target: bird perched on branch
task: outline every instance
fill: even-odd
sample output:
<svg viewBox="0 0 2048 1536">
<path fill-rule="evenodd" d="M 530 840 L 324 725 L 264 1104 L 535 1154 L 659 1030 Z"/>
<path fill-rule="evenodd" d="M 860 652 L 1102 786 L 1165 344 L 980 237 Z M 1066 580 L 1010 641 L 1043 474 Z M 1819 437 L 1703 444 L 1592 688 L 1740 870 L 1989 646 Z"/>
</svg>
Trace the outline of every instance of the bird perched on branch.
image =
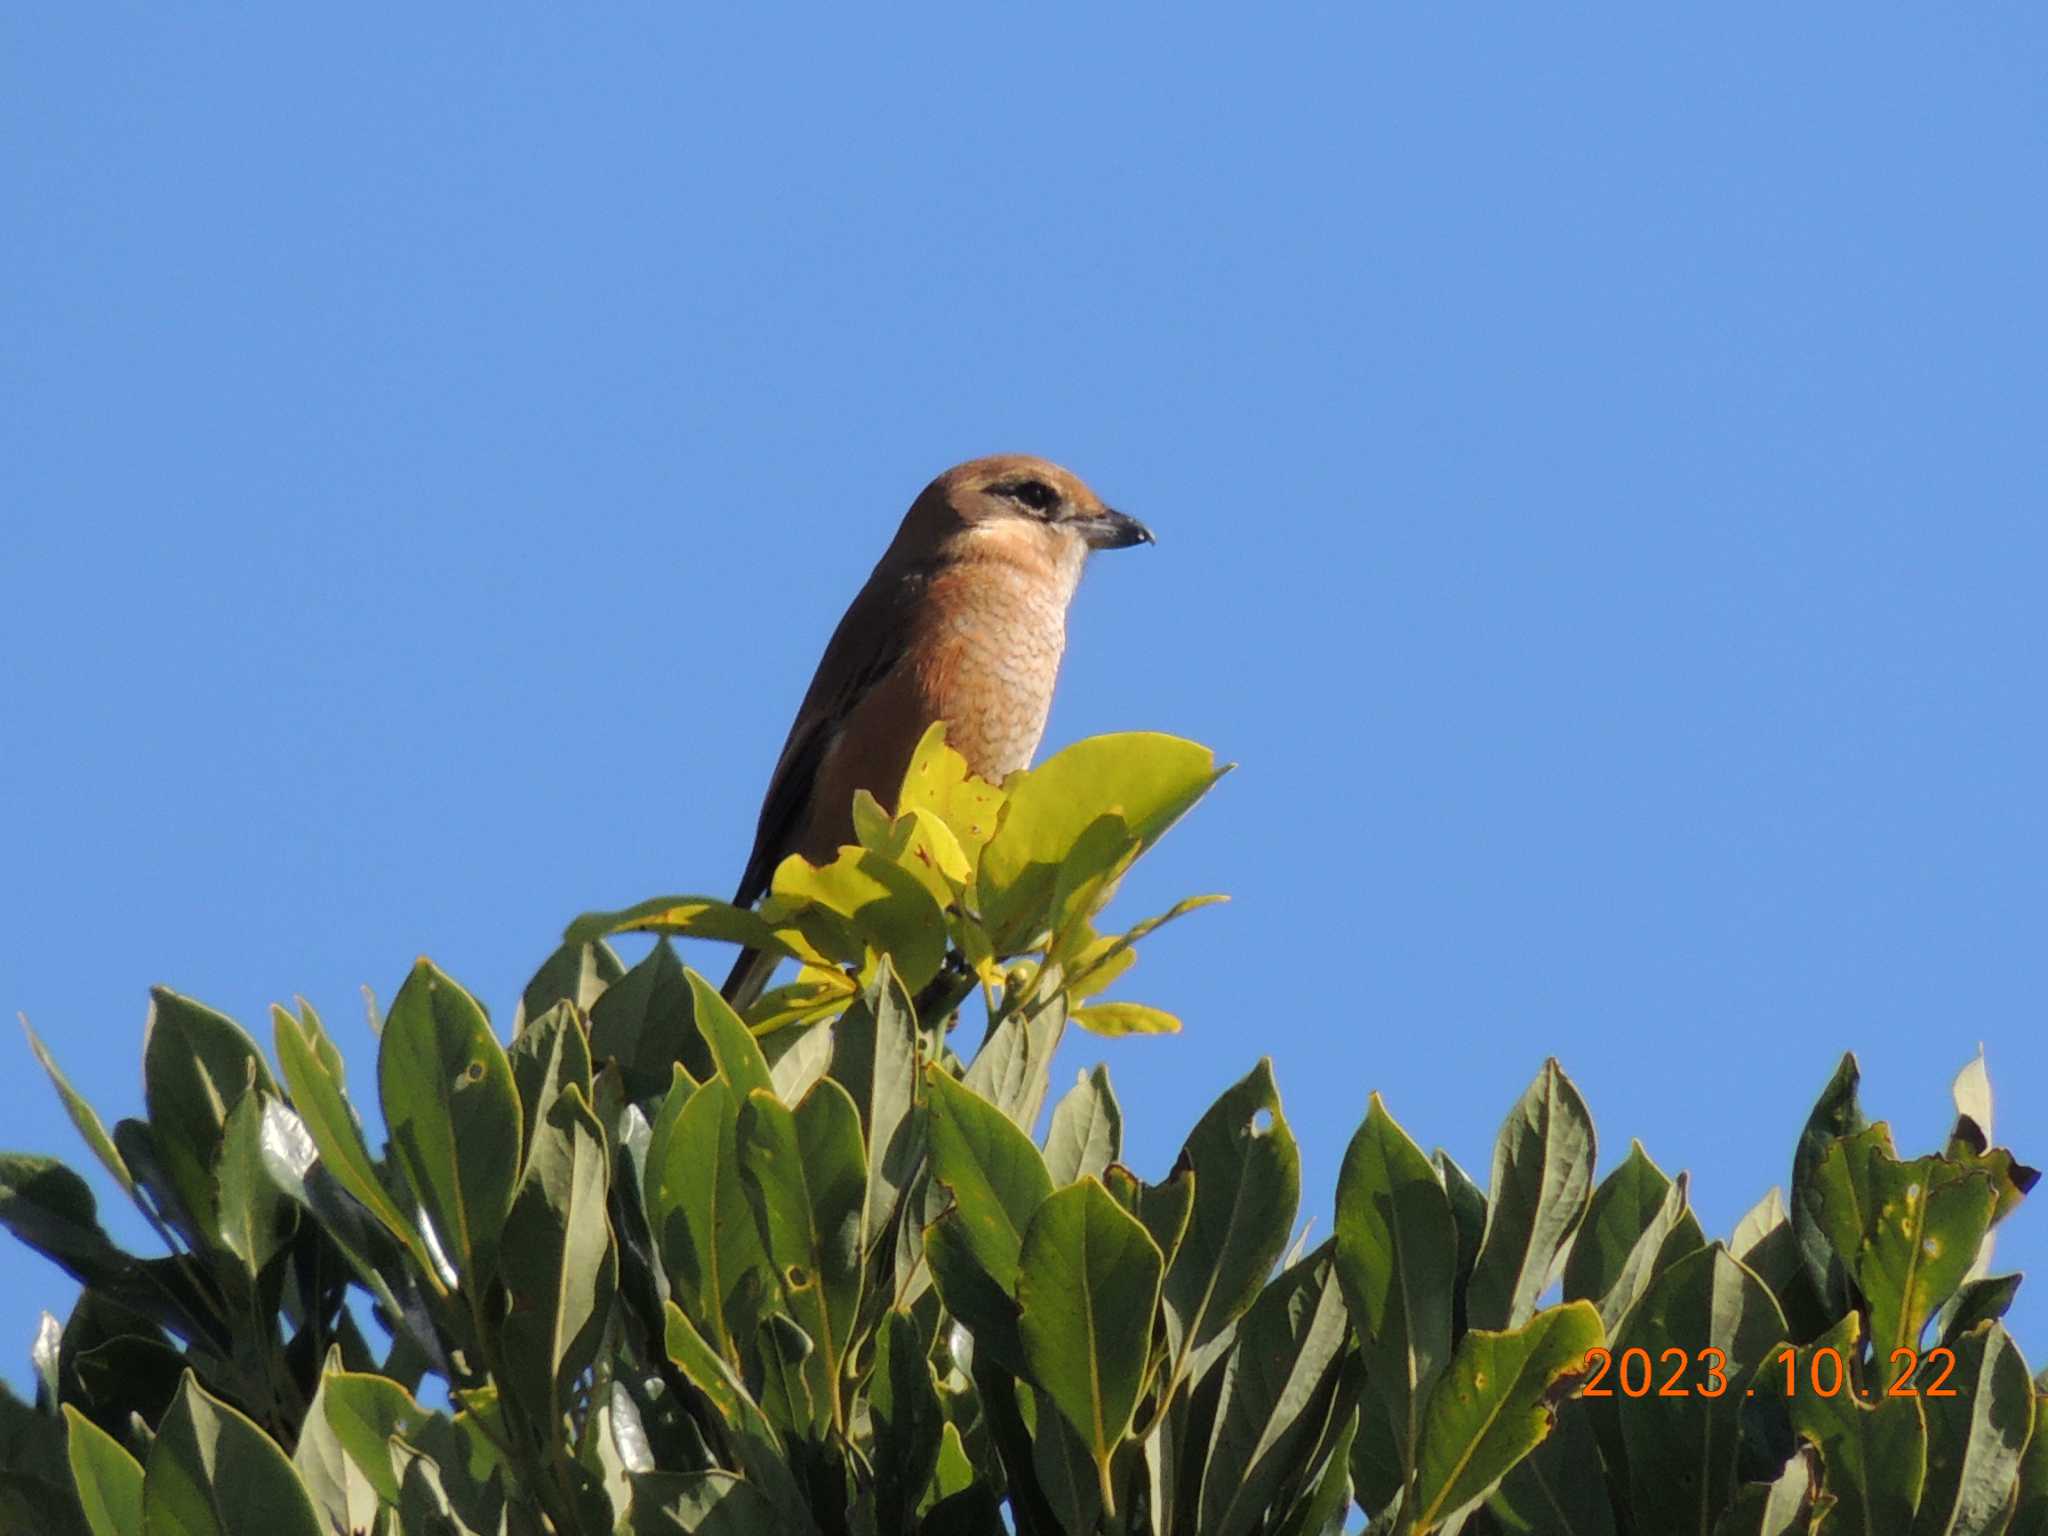
<svg viewBox="0 0 2048 1536">
<path fill-rule="evenodd" d="M 792 852 L 824 864 L 853 836 L 851 808 L 856 790 L 867 789 L 890 810 L 913 751 L 929 725 L 941 719 L 972 772 L 994 783 L 1028 764 L 1042 736 L 1064 647 L 1066 611 L 1090 551 L 1155 542 L 1142 522 L 1107 507 L 1076 475 L 1040 458 L 1003 454 L 963 463 L 937 477 L 914 501 L 887 549 L 833 633 L 787 737 L 764 797 L 754 845 L 733 901 L 750 906 L 768 890 L 776 866 Z M 742 1010 L 760 995 L 777 961 L 773 954 L 750 950 L 742 954 L 723 988 L 726 998 Z"/>
</svg>

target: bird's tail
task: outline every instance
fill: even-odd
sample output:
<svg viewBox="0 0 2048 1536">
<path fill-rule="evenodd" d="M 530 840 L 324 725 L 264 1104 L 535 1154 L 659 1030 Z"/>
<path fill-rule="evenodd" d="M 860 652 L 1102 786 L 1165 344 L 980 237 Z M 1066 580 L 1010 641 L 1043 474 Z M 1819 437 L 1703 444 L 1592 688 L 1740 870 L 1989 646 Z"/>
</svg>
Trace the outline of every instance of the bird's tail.
<svg viewBox="0 0 2048 1536">
<path fill-rule="evenodd" d="M 742 1014 L 761 996 L 779 963 L 780 957 L 769 951 L 758 949 L 747 949 L 742 951 L 721 989 L 724 1000 Z"/>
</svg>

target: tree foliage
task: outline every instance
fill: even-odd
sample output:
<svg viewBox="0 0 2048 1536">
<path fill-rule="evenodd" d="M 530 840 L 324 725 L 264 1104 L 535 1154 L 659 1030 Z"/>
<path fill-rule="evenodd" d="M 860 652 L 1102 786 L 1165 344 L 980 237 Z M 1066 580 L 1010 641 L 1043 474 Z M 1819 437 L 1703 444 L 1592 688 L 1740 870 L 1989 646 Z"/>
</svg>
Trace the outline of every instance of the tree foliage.
<svg viewBox="0 0 2048 1536">
<path fill-rule="evenodd" d="M 0 1155 L 0 1223 L 82 1285 L 69 1320 L 36 1331 L 34 1403 L 0 1392 L 0 1530 L 109 1536 L 735 1533 L 1086 1532 L 1317 1536 L 1364 1514 L 1381 1533 L 2048 1533 L 2048 1437 L 2037 1384 L 2001 1321 L 2019 1277 L 1987 1273 L 1993 1235 L 2036 1178 L 1990 1139 L 1990 1090 L 1977 1063 L 1958 1080 L 1955 1132 L 1939 1153 L 1908 1159 L 1861 1113 L 1848 1057 L 1795 1144 L 1789 1201 L 1774 1190 L 1726 1241 L 1712 1241 L 1640 1144 L 1597 1180 L 1594 1123 L 1564 1070 L 1548 1061 L 1502 1125 L 1487 1187 L 1415 1142 L 1376 1095 L 1343 1160 L 1331 1238 L 1295 1248 L 1300 1159 L 1269 1063 L 1260 1061 L 1196 1121 L 1175 1164 L 1153 1183 L 1121 1163 L 1123 1115 L 1104 1068 L 1085 1073 L 1050 1107 L 1049 1062 L 1069 1024 L 1110 1034 L 1180 1027 L 1155 1007 L 1101 999 L 1152 930 L 1212 897 L 1113 932 L 1102 915 L 1130 865 L 1221 776 L 1208 752 L 1168 736 L 1098 737 L 997 788 L 972 779 L 936 730 L 916 755 L 893 816 L 863 797 L 856 842 L 824 868 L 786 861 L 759 912 L 680 895 L 578 920 L 527 987 L 508 1043 L 466 989 L 422 959 L 378 1027 L 374 1145 L 338 1049 L 310 1006 L 273 1010 L 271 1060 L 235 1021 L 166 989 L 154 993 L 143 1049 L 146 1115 L 107 1128 L 30 1038 L 90 1151 L 164 1244 L 153 1259 L 117 1247 L 83 1178 L 47 1156 Z M 741 1017 L 677 957 L 679 935 L 769 947 L 798 971 Z M 630 969 L 607 942 L 622 931 L 661 936 Z"/>
</svg>

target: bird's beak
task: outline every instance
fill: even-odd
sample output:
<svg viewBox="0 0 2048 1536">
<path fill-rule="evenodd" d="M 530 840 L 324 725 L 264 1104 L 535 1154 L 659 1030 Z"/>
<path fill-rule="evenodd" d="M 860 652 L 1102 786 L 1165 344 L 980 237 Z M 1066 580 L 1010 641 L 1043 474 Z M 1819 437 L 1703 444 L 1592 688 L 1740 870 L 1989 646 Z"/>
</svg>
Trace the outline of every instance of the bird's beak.
<svg viewBox="0 0 2048 1536">
<path fill-rule="evenodd" d="M 1078 518 L 1078 529 L 1085 543 L 1092 549 L 1113 549 L 1156 543 L 1154 535 L 1143 523 L 1121 512 L 1105 508 L 1101 512 Z"/>
</svg>

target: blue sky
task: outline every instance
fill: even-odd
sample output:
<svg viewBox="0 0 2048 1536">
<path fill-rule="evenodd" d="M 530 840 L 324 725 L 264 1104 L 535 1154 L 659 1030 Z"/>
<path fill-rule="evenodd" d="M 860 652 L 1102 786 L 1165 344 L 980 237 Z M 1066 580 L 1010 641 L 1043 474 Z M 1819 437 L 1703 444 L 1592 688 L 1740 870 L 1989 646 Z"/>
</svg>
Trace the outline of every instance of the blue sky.
<svg viewBox="0 0 2048 1536">
<path fill-rule="evenodd" d="M 2048 735 L 2041 678 L 2048 423 L 2048 14 L 1999 4 L 1632 11 L 1356 6 L 1319 13 L 1085 8 L 689 17 L 682 8 L 7 9 L 0 41 L 0 1005 L 24 1010 L 107 1117 L 138 1113 L 146 987 L 162 980 L 266 1032 L 265 1005 L 303 992 L 371 1079 L 357 987 L 389 995 L 419 952 L 470 984 L 501 1019 L 569 916 L 668 890 L 726 892 L 747 850 L 761 786 L 822 642 L 919 485 L 953 460 L 1000 449 L 1054 456 L 1155 528 L 1159 546 L 1098 560 L 1079 596 L 1048 744 L 1127 727 L 1191 735 L 1243 765 L 1128 884 L 1119 910 L 1135 918 L 1199 889 L 1237 898 L 1158 935 L 1122 991 L 1185 1016 L 1180 1039 L 1070 1043 L 1065 1069 L 1109 1061 L 1140 1171 L 1158 1173 L 1209 1099 L 1269 1052 L 1306 1159 L 1305 1208 L 1326 1233 L 1337 1162 L 1371 1092 L 1483 1178 L 1499 1118 L 1550 1053 L 1593 1106 L 1606 1168 L 1639 1136 L 1719 1234 L 1788 1170 L 1794 1134 L 1841 1050 L 1860 1052 L 1868 1107 L 1920 1152 L 1946 1128 L 1949 1078 L 1984 1043 L 2008 1145 L 2048 1160 Z M 63 1277 L 20 1250 L 0 1258 L 0 1374 L 21 1384 L 37 1308 L 70 1305 Z M 85 1157 L 19 1038 L 2 1044 L 8 1147 Z M 2014 1318 L 2036 1368 L 2048 1363 L 2048 1212 L 2021 1209 L 2000 1252 L 2034 1272 Z"/>
</svg>

